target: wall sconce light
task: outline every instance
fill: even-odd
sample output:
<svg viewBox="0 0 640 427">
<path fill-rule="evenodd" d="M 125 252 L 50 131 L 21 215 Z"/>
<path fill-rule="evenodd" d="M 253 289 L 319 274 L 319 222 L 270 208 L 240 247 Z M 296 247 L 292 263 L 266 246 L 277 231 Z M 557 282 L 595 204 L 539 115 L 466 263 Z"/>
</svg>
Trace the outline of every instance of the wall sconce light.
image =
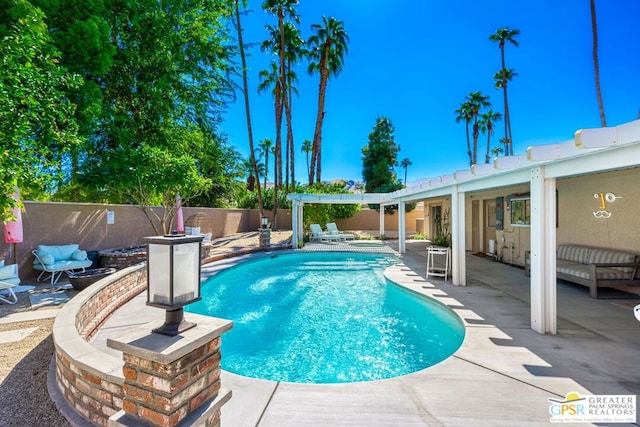
<svg viewBox="0 0 640 427">
<path fill-rule="evenodd" d="M 174 336 L 196 326 L 196 323 L 184 321 L 183 307 L 188 304 L 200 300 L 200 278 L 201 262 L 200 253 L 203 236 L 186 236 L 182 234 L 172 234 L 161 236 L 148 237 L 144 239 L 148 242 L 147 279 L 148 284 L 146 305 L 166 309 L 165 324 L 153 330 L 153 332 L 170 336 Z"/>
</svg>

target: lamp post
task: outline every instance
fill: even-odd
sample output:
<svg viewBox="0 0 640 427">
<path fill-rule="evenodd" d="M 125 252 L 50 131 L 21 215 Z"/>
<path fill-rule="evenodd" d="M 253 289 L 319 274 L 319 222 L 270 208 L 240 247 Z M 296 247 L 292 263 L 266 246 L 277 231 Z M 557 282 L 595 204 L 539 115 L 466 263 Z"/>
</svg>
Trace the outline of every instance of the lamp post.
<svg viewBox="0 0 640 427">
<path fill-rule="evenodd" d="M 270 231 L 271 231 L 268 227 L 269 222 L 269 218 L 263 215 L 261 218 L 261 227 L 259 230 L 260 232 L 259 245 L 262 249 L 270 246 Z"/>
<path fill-rule="evenodd" d="M 186 236 L 182 234 L 172 234 L 168 235 L 148 237 L 144 238 L 148 242 L 147 279 L 148 284 L 147 295 L 147 305 L 166 309 L 165 323 L 160 327 L 153 330 L 153 332 L 170 336 L 174 336 L 196 326 L 196 323 L 184 321 L 183 307 L 188 304 L 200 300 L 200 273 L 201 265 L 200 250 L 203 236 Z"/>
</svg>

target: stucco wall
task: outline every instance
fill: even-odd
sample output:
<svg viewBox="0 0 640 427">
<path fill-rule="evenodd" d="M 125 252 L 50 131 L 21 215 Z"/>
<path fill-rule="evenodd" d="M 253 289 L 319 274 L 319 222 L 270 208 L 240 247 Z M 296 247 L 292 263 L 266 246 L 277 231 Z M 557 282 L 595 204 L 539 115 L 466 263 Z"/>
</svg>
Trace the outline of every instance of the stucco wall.
<svg viewBox="0 0 640 427">
<path fill-rule="evenodd" d="M 622 249 L 640 253 L 640 169 L 621 171 L 567 179 L 557 182 L 559 197 L 558 209 L 559 213 L 559 226 L 557 232 L 557 243 L 571 243 Z M 604 195 L 611 192 L 617 198 L 612 202 L 605 201 L 605 208 L 601 209 L 602 203 L 599 197 L 600 193 Z M 598 214 L 599 211 L 605 211 L 611 214 L 608 218 L 603 214 Z"/>
<path fill-rule="evenodd" d="M 365 209 L 360 211 L 352 217 L 347 219 L 335 219 L 336 224 L 340 230 L 379 230 L 380 226 L 380 213 L 375 210 Z M 405 218 L 406 224 L 405 231 L 411 233 L 416 231 L 416 218 L 423 218 L 423 211 L 421 206 L 418 206 L 410 212 L 406 212 Z M 385 231 L 389 231 L 398 232 L 398 213 L 396 210 L 393 214 L 384 214 L 384 221 Z"/>
<path fill-rule="evenodd" d="M 24 201 L 25 209 L 22 214 L 24 233 L 24 242 L 16 245 L 20 276 L 24 280 L 34 278 L 38 274 L 31 267 L 33 257 L 31 253 L 39 244 L 50 245 L 77 243 L 81 248 L 89 251 L 140 245 L 144 244 L 143 237 L 154 235 L 154 231 L 145 215 L 136 207 L 128 205 L 79 204 L 75 203 L 47 203 Z M 241 232 L 256 230 L 260 224 L 260 216 L 258 210 L 199 208 L 184 207 L 182 212 L 186 223 L 192 215 L 202 213 L 206 215 L 207 220 L 201 230 L 202 233 L 211 233 L 214 238 Z M 0 258 L 10 263 L 13 259 L 12 246 L 0 239 Z M 291 229 L 291 216 L 289 211 L 283 210 L 278 212 L 278 226 L 283 229 Z M 113 224 L 107 224 L 107 212 L 113 212 Z"/>
</svg>

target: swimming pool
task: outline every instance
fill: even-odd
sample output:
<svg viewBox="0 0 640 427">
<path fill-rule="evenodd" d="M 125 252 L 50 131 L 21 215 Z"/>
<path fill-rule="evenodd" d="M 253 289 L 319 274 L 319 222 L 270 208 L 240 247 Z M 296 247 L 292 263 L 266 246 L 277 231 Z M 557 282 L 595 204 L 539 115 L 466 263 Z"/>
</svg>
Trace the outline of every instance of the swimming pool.
<svg viewBox="0 0 640 427">
<path fill-rule="evenodd" d="M 222 336 L 222 366 L 225 370 L 250 377 L 279 381 L 310 383 L 341 383 L 376 380 L 408 374 L 431 366 L 447 358 L 459 348 L 464 337 L 464 329 L 461 321 L 451 310 L 437 302 L 416 295 L 387 281 L 383 274 L 385 268 L 400 261 L 392 256 L 362 253 L 320 253 L 316 252 L 273 255 L 249 261 L 222 271 L 202 284 L 202 301 L 184 307 L 186 311 L 234 320 L 233 329 Z"/>
</svg>

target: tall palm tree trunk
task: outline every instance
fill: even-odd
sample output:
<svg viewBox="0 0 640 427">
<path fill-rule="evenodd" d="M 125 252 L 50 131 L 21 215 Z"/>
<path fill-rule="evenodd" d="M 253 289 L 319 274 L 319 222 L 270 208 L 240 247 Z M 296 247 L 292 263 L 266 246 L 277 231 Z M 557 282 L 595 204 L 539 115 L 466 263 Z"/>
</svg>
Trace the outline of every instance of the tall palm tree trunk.
<svg viewBox="0 0 640 427">
<path fill-rule="evenodd" d="M 243 41 L 239 4 L 240 0 L 235 0 L 236 27 L 238 35 L 239 50 L 241 59 L 242 70 L 243 90 L 245 109 L 245 113 L 247 125 L 250 154 L 250 158 L 253 171 L 255 177 L 259 177 L 254 148 L 250 107 L 247 72 L 246 58 Z M 261 216 L 263 214 L 263 204 L 262 195 L 259 183 L 258 183 L 257 188 L 258 204 Z"/>
<path fill-rule="evenodd" d="M 467 147 L 467 151 L 470 163 L 470 166 L 473 165 L 473 160 L 472 156 L 470 139 L 469 128 L 469 120 L 465 120 L 466 136 Z"/>
<path fill-rule="evenodd" d="M 602 96 L 600 82 L 599 64 L 598 53 L 598 36 L 596 15 L 595 0 L 590 0 L 591 18 L 592 25 L 593 45 L 593 56 L 595 80 L 596 91 L 598 103 L 601 122 L 601 127 L 606 127 L 606 121 Z"/>
<path fill-rule="evenodd" d="M 321 151 L 322 125 L 325 113 L 324 109 L 326 90 L 329 73 L 327 61 L 330 45 L 326 43 L 320 64 L 320 79 L 318 101 L 318 107 L 315 127 L 314 132 L 313 146 L 309 182 L 310 185 L 314 183 L 314 174 L 317 170 L 317 176 L 315 176 L 315 182 L 321 182 Z"/>
<path fill-rule="evenodd" d="M 290 173 L 291 181 L 291 190 L 295 189 L 295 159 L 294 138 L 292 126 L 292 116 L 291 111 L 292 107 L 292 91 L 290 86 L 288 89 L 289 104 L 289 109 L 287 117 L 288 125 L 287 135 L 288 153 L 288 172 L 287 177 Z M 287 185 L 287 191 L 289 191 L 289 185 Z"/>
</svg>

